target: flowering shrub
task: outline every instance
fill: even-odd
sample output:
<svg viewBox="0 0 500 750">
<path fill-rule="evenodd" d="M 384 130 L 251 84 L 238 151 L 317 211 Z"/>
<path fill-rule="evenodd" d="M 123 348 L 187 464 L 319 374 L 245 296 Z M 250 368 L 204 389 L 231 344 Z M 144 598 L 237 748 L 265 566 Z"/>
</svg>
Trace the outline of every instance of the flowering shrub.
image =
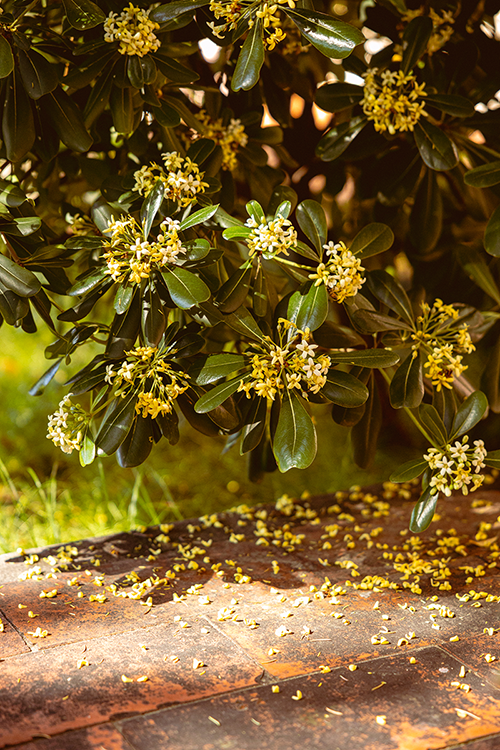
<svg viewBox="0 0 500 750">
<path fill-rule="evenodd" d="M 500 206 L 500 95 L 498 91 L 498 24 L 494 4 L 375 2 L 369 4 L 279 1 L 181 0 L 159 4 L 83 0 L 55 3 L 4 1 L 0 24 L 0 96 L 3 107 L 0 156 L 0 321 L 29 333 L 44 325 L 55 335 L 45 354 L 52 364 L 31 391 L 41 396 L 60 367 L 71 367 L 74 353 L 92 343 L 93 357 L 67 380 L 69 391 L 49 419 L 48 436 L 64 453 L 78 451 L 82 465 L 115 452 L 122 467 L 140 465 L 159 440 L 178 441 L 180 416 L 205 435 L 224 435 L 248 457 L 252 480 L 267 471 L 309 467 L 316 454 L 315 408 L 330 408 L 333 420 L 351 431 L 354 460 L 364 468 L 373 460 L 382 426 L 391 420 L 383 439 L 404 440 L 419 456 L 396 470 L 391 481 L 423 481 L 410 526 L 417 533 L 431 522 L 439 495 L 476 490 L 484 481 L 486 467 L 500 469 L 498 418 L 500 411 Z"/>
</svg>

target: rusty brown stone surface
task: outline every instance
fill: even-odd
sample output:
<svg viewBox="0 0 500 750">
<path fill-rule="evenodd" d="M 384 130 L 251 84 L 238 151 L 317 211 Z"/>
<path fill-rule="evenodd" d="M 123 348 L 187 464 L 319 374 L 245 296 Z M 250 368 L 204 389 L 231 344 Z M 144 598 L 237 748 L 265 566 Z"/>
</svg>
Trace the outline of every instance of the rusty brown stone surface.
<svg viewBox="0 0 500 750">
<path fill-rule="evenodd" d="M 417 488 L 386 486 L 298 500 L 282 499 L 275 506 L 245 507 L 214 517 L 0 557 L 0 746 L 31 750 L 134 750 L 251 748 L 288 750 L 303 743 L 310 748 L 428 750 L 465 746 L 471 750 L 500 748 L 500 590 L 499 563 L 500 491 L 486 488 L 466 498 L 457 495 L 440 502 L 434 524 L 418 538 L 406 530 Z"/>
</svg>

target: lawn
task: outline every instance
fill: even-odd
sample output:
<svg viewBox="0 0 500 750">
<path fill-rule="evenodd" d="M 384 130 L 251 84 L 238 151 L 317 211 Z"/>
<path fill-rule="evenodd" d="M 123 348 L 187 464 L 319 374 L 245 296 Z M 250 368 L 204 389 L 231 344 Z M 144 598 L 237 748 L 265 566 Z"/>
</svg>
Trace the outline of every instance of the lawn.
<svg viewBox="0 0 500 750">
<path fill-rule="evenodd" d="M 47 415 L 53 411 L 66 391 L 60 385 L 78 365 L 77 360 L 49 387 L 43 397 L 30 397 L 27 392 L 47 366 L 38 354 L 49 341 L 41 334 L 29 335 L 5 326 L 1 329 L 2 347 L 0 354 L 0 384 L 2 399 L 0 414 L 0 550 L 4 551 L 66 541 L 216 512 L 236 505 L 272 502 L 284 492 L 295 497 L 308 490 L 313 495 L 387 479 L 392 467 L 411 456 L 405 451 L 381 451 L 371 471 L 363 471 L 353 465 L 347 431 L 333 423 L 327 409 L 319 406 L 315 411 L 319 441 L 318 455 L 311 467 L 305 471 L 293 470 L 285 474 L 268 474 L 261 484 L 253 484 L 247 479 L 246 458 L 239 455 L 237 446 L 224 453 L 225 439 L 209 440 L 181 422 L 181 439 L 175 447 L 162 440 L 154 449 L 148 461 L 138 469 L 121 469 L 114 458 L 100 459 L 85 469 L 81 468 L 77 454 L 66 456 L 45 438 Z"/>
</svg>

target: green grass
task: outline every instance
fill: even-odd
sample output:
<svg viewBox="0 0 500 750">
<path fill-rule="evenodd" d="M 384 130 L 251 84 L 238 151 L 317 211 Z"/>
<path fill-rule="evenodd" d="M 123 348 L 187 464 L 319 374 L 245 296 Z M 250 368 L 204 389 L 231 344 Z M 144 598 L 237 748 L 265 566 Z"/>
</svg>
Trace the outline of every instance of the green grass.
<svg viewBox="0 0 500 750">
<path fill-rule="evenodd" d="M 326 408 L 321 407 L 315 411 L 319 440 L 318 456 L 310 468 L 304 471 L 293 470 L 283 475 L 276 472 L 266 476 L 261 485 L 248 482 L 245 457 L 240 456 L 236 447 L 223 454 L 224 440 L 205 438 L 187 425 L 182 425 L 180 442 L 173 447 L 163 440 L 156 446 L 147 462 L 137 469 L 121 469 L 113 457 L 97 461 L 82 470 L 76 454 L 68 456 L 62 453 L 45 437 L 47 417 L 54 410 L 65 391 L 57 382 L 50 385 L 43 397 L 30 397 L 27 392 L 48 365 L 39 355 L 47 341 L 41 334 L 29 335 L 3 326 L 1 333 L 0 378 L 2 405 L 0 412 L 0 550 L 5 551 L 67 541 L 126 530 L 141 525 L 155 524 L 215 512 L 243 503 L 274 502 L 283 492 L 296 497 L 306 490 L 314 494 L 330 492 L 357 484 L 366 484 L 386 479 L 393 467 L 408 457 L 407 453 L 381 452 L 370 472 L 353 466 L 347 432 L 333 423 Z M 59 382 L 63 382 L 78 363 L 73 363 L 70 370 L 60 373 Z"/>
</svg>

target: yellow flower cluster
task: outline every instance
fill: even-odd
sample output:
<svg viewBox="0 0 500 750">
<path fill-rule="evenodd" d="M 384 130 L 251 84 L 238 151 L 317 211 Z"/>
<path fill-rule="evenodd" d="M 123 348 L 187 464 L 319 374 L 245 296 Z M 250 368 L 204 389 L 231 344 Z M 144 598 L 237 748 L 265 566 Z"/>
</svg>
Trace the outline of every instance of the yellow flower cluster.
<svg viewBox="0 0 500 750">
<path fill-rule="evenodd" d="M 143 278 L 148 278 L 153 270 L 175 262 L 179 255 L 186 252 L 178 235 L 180 222 L 167 217 L 160 225 L 160 231 L 155 241 L 149 241 L 145 239 L 142 227 L 133 217 L 121 217 L 121 220 L 111 221 L 106 232 L 110 234 L 110 239 L 102 244 L 110 249 L 102 254 L 107 266 L 106 273 L 110 275 L 114 281 L 123 281 L 127 278 L 132 283 L 140 284 Z"/>
<path fill-rule="evenodd" d="M 377 75 L 378 68 L 373 68 L 367 72 L 365 76 L 364 95 L 361 103 L 368 120 L 373 121 L 375 130 L 379 132 L 388 131 L 392 135 L 399 131 L 413 131 L 415 125 L 421 116 L 425 114 L 423 97 L 427 96 L 424 83 L 418 84 L 413 72 L 406 75 L 401 71 L 391 72 L 387 70 Z"/>
<path fill-rule="evenodd" d="M 267 336 L 262 345 L 255 345 L 256 352 L 250 357 L 251 371 L 248 379 L 242 379 L 238 388 L 238 392 L 244 391 L 249 399 L 253 392 L 258 396 L 274 401 L 277 393 L 285 389 L 297 388 L 304 398 L 308 399 L 308 392 L 315 394 L 325 385 L 328 371 L 331 364 L 330 358 L 325 355 L 316 355 L 315 350 L 319 347 L 312 343 L 309 329 L 302 331 L 289 321 L 280 317 L 277 328 L 279 345 Z"/>
<path fill-rule="evenodd" d="M 321 263 L 317 266 L 316 273 L 309 274 L 309 278 L 315 280 L 315 286 L 325 285 L 331 298 L 340 304 L 348 297 L 355 296 L 365 281 L 361 275 L 364 270 L 359 259 L 348 249 L 343 242 L 336 244 L 331 241 L 323 247 L 328 257 L 326 263 Z"/>
<path fill-rule="evenodd" d="M 131 4 L 120 13 L 110 12 L 104 23 L 104 41 L 111 43 L 119 40 L 119 53 L 143 57 L 149 53 L 157 50 L 161 44 L 154 32 L 160 28 L 159 24 L 149 20 L 149 10 L 144 10 Z"/>
<path fill-rule="evenodd" d="M 204 173 L 200 171 L 198 165 L 189 158 L 185 158 L 176 152 L 162 153 L 164 168 L 155 163 L 150 163 L 134 173 L 135 183 L 133 190 L 144 196 L 148 196 L 159 178 L 163 184 L 165 198 L 178 203 L 179 207 L 185 207 L 196 201 L 198 194 L 203 193 L 208 185 L 203 179 Z"/>
<path fill-rule="evenodd" d="M 446 44 L 453 34 L 454 30 L 453 26 L 455 19 L 452 11 L 447 10 L 443 10 L 439 13 L 430 7 L 428 14 L 433 23 L 433 31 L 428 41 L 426 51 L 429 56 L 438 51 Z M 402 20 L 407 23 L 416 17 L 424 15 L 425 8 L 422 6 L 415 10 L 409 10 L 403 15 Z"/>
<path fill-rule="evenodd" d="M 455 324 L 459 317 L 459 311 L 451 305 L 447 305 L 437 298 L 431 308 L 426 302 L 422 303 L 422 315 L 417 318 L 417 328 L 410 338 L 415 342 L 412 346 L 415 356 L 419 348 L 423 346 L 427 353 L 427 360 L 424 365 L 427 377 L 431 380 L 437 391 L 444 387 L 451 389 L 454 378 L 460 376 L 468 367 L 462 363 L 463 354 L 474 352 L 475 348 L 468 331 L 468 327 L 465 322 L 459 329 Z"/>
<path fill-rule="evenodd" d="M 259 224 L 253 217 L 249 217 L 244 226 L 250 227 L 252 230 L 246 241 L 249 249 L 250 258 L 257 254 L 265 259 L 269 260 L 281 253 L 288 255 L 288 249 L 297 245 L 297 233 L 289 220 L 278 214 L 276 218 L 268 222 L 263 222 Z"/>
<path fill-rule="evenodd" d="M 71 393 L 64 397 L 58 406 L 58 410 L 49 416 L 48 425 L 48 433 L 46 437 L 49 439 L 66 454 L 70 454 L 75 450 L 80 451 L 84 429 L 89 420 L 89 416 L 82 407 L 71 402 Z"/>
<path fill-rule="evenodd" d="M 222 169 L 225 171 L 231 171 L 237 168 L 237 152 L 240 147 L 245 147 L 248 141 L 248 137 L 245 131 L 240 119 L 231 118 L 228 125 L 224 127 L 222 118 L 212 121 L 206 111 L 202 110 L 195 116 L 205 126 L 203 134 L 193 131 L 192 139 L 195 140 L 204 137 L 211 139 L 222 148 Z"/>
<path fill-rule="evenodd" d="M 431 448 L 423 457 L 428 462 L 430 469 L 434 472 L 429 483 L 432 495 L 441 492 L 450 497 L 452 491 L 461 489 L 463 494 L 467 495 L 469 491 L 469 486 L 472 482 L 471 492 L 475 490 L 482 485 L 485 476 L 479 473 L 485 466 L 484 460 L 487 455 L 483 440 L 474 440 L 474 448 L 470 448 L 467 442 L 469 437 L 464 435 L 462 442 L 457 441 L 452 445 L 448 444 L 444 449 Z"/>
<path fill-rule="evenodd" d="M 73 235 L 82 236 L 86 236 L 95 233 L 95 227 L 91 219 L 87 216 L 79 214 L 75 215 L 67 218 L 71 230 Z"/>
<path fill-rule="evenodd" d="M 222 39 L 230 30 L 236 29 L 239 21 L 244 16 L 248 16 L 248 27 L 252 28 L 255 23 L 256 19 L 260 19 L 264 30 L 264 45 L 269 50 L 273 50 L 277 44 L 287 37 L 282 27 L 282 21 L 277 13 L 280 5 L 288 5 L 292 10 L 295 6 L 295 0 L 278 0 L 274 3 L 260 2 L 255 10 L 256 4 L 250 0 L 250 2 L 244 0 L 240 2 L 236 0 L 211 0 L 209 8 L 217 20 L 223 19 L 223 23 L 216 25 L 214 21 L 207 23 L 215 37 Z"/>
<path fill-rule="evenodd" d="M 135 406 L 136 413 L 155 418 L 160 414 L 172 413 L 173 403 L 178 396 L 187 390 L 189 375 L 184 372 L 174 370 L 166 360 L 162 350 L 155 347 L 138 347 L 125 353 L 128 357 L 115 372 L 113 364 L 107 366 L 105 381 L 117 388 L 114 395 L 124 397 L 132 391 L 136 392 L 138 401 Z"/>
</svg>

